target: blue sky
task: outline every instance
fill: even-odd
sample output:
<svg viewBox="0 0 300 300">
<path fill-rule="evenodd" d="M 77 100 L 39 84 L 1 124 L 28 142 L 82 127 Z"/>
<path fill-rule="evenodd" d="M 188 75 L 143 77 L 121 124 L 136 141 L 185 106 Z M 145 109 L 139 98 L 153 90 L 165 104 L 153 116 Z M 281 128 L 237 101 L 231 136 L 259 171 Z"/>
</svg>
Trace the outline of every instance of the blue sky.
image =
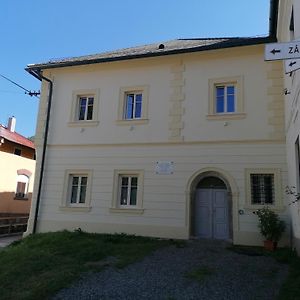
<svg viewBox="0 0 300 300">
<path fill-rule="evenodd" d="M 0 73 L 30 90 L 40 90 L 40 82 L 23 70 L 27 64 L 46 61 L 50 59 L 91 54 L 117 49 L 180 38 L 234 36 L 252 36 L 268 34 L 269 6 L 269 0 L 254 0 L 250 1 L 236 0 L 133 0 L 0 0 L 0 34 L 1 40 Z M 6 125 L 8 117 L 14 115 L 17 119 L 17 132 L 27 136 L 34 136 L 39 99 L 25 95 L 23 91 L 0 77 L 0 123 Z"/>
</svg>

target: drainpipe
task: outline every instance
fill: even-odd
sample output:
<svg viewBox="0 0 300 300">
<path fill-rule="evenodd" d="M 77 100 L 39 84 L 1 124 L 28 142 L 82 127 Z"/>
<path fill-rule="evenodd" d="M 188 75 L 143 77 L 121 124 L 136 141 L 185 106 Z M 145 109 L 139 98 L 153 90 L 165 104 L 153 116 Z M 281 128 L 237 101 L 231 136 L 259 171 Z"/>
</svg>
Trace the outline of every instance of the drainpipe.
<svg viewBox="0 0 300 300">
<path fill-rule="evenodd" d="M 53 89 L 53 83 L 50 79 L 43 76 L 40 70 L 36 70 L 28 69 L 27 67 L 26 71 L 30 73 L 33 76 L 42 82 L 43 79 L 49 83 L 49 89 L 48 102 L 47 113 L 44 137 L 42 156 L 40 172 L 39 180 L 38 191 L 35 210 L 33 228 L 33 232 L 31 233 L 35 234 L 36 233 L 37 221 L 40 203 L 41 193 L 43 178 L 45 162 L 47 144 L 49 127 L 50 115 L 52 99 Z"/>
</svg>

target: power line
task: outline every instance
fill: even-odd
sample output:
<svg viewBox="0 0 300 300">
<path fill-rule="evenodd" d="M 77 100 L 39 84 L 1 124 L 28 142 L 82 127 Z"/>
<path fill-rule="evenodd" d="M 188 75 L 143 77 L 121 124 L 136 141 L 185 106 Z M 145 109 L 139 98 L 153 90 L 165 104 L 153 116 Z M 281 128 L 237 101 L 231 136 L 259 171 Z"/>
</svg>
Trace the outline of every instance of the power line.
<svg viewBox="0 0 300 300">
<path fill-rule="evenodd" d="M 0 75 L 1 77 L 12 83 L 25 91 L 25 95 L 26 94 L 32 97 L 33 96 L 38 97 L 36 98 L 40 98 L 37 96 L 41 94 L 40 93 L 38 90 L 38 92 L 34 91 L 31 91 L 25 88 L 19 84 L 10 79 L 5 76 L 1 74 Z"/>
</svg>

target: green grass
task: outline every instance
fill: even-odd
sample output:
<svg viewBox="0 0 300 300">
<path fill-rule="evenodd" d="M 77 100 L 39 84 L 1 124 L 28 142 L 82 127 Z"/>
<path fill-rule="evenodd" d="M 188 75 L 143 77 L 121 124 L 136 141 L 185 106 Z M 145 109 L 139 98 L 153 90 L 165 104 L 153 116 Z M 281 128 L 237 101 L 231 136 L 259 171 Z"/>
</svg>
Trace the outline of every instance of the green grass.
<svg viewBox="0 0 300 300">
<path fill-rule="evenodd" d="M 62 231 L 62 232 L 38 234 L 30 236 L 3 249 L 0 253 L 0 297 L 2 300 L 11 299 L 25 300 L 46 299 L 53 295 L 59 290 L 67 286 L 79 277 L 80 273 L 100 270 L 104 267 L 96 263 L 108 257 L 114 258 L 115 266 L 120 268 L 140 259 L 154 250 L 171 243 L 169 241 L 133 236 L 122 234 L 108 235 L 92 234 L 81 232 L 74 232 Z"/>
<path fill-rule="evenodd" d="M 192 279 L 196 280 L 199 282 L 205 281 L 204 280 L 208 277 L 214 274 L 214 270 L 206 266 L 201 266 L 196 269 L 189 272 L 185 274 L 186 277 Z"/>
<path fill-rule="evenodd" d="M 233 246 L 228 249 L 241 254 L 254 255 L 261 255 L 270 256 L 277 260 L 278 262 L 290 265 L 289 266 L 289 273 L 287 278 L 284 282 L 280 290 L 278 300 L 295 300 L 300 299 L 300 258 L 295 252 L 288 248 L 280 248 L 273 252 L 267 251 L 260 247 Z M 271 276 L 275 276 L 276 269 L 272 274 L 266 274 L 266 276 L 270 275 Z"/>
</svg>

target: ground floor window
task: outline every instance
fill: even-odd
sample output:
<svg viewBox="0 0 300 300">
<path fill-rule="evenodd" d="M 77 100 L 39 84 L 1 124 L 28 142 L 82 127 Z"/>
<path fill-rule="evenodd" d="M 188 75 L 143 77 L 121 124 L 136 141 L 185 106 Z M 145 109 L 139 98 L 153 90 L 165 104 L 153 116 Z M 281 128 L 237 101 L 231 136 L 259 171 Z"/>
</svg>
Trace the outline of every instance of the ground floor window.
<svg viewBox="0 0 300 300">
<path fill-rule="evenodd" d="M 76 204 L 85 203 L 86 199 L 86 194 L 88 177 L 84 175 L 70 175 L 70 179 L 71 183 L 70 182 L 71 188 L 70 195 L 70 199 L 69 199 L 71 204 Z"/>
<path fill-rule="evenodd" d="M 65 176 L 65 185 L 63 198 L 62 207 L 71 208 L 85 208 L 90 206 L 91 198 L 91 190 L 92 172 L 89 170 L 67 170 Z"/>
<path fill-rule="evenodd" d="M 281 209 L 283 205 L 283 197 L 284 197 L 282 189 L 281 174 L 280 169 L 272 168 L 258 168 L 256 169 L 246 169 L 246 207 L 256 209 L 260 208 L 264 205 L 268 205 L 273 207 L 277 209 Z"/>
<path fill-rule="evenodd" d="M 273 204 L 275 199 L 274 194 L 274 174 L 252 174 L 250 175 L 251 185 L 251 203 L 254 204 Z"/>
<path fill-rule="evenodd" d="M 27 175 L 23 174 L 19 174 L 18 176 L 17 174 L 17 184 L 15 196 L 16 199 L 27 199 L 28 197 L 27 193 L 28 195 L 29 178 Z"/>
<path fill-rule="evenodd" d="M 141 210 L 143 206 L 143 192 L 144 176 L 142 170 L 115 170 L 114 175 L 113 199 L 112 206 L 112 211 L 121 210 L 125 211 L 130 210 Z"/>
</svg>

